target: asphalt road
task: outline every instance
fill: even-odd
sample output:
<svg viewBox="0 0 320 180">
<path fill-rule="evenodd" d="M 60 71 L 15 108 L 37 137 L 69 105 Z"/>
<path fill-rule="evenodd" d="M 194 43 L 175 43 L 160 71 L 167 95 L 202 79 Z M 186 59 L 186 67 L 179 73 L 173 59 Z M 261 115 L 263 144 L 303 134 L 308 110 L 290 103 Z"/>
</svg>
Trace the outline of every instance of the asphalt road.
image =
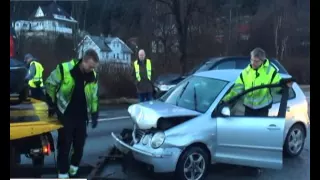
<svg viewBox="0 0 320 180">
<path fill-rule="evenodd" d="M 263 170 L 262 174 L 258 177 L 250 176 L 248 168 L 229 165 L 213 165 L 210 169 L 210 173 L 207 179 L 228 180 L 242 180 L 240 179 L 249 180 L 253 179 L 266 180 L 310 180 L 310 130 L 309 130 L 307 139 L 304 150 L 299 157 L 292 159 L 284 159 L 284 168 L 281 170 Z M 112 144 L 112 140 L 110 134 L 111 132 L 120 133 L 123 128 L 132 128 L 132 123 L 126 111 L 126 107 L 122 107 L 104 107 L 104 109 L 101 113 L 100 121 L 98 127 L 93 130 L 89 127 L 88 130 L 88 136 L 84 151 L 83 164 L 93 164 L 97 161 L 98 157 L 105 153 L 105 152 Z M 151 175 L 144 169 L 139 169 L 135 168 L 133 173 L 130 173 L 130 180 L 140 180 L 163 179 L 166 175 L 155 176 L 151 174 Z M 108 172 L 112 172 L 116 171 L 116 177 L 123 173 L 121 173 L 118 166 L 110 166 Z M 46 165 L 54 165 L 55 163 L 53 154 L 45 160 Z M 22 164 L 30 164 L 31 162 L 29 159 L 22 157 Z M 55 140 L 58 134 L 54 133 Z M 51 174 L 47 177 L 53 176 Z"/>
</svg>

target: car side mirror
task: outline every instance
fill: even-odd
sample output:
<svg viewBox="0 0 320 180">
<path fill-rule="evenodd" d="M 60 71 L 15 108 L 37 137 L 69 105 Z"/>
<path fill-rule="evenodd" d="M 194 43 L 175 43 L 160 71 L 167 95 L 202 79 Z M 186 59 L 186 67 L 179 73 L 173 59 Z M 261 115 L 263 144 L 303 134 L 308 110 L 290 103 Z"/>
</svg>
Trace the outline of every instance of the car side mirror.
<svg viewBox="0 0 320 180">
<path fill-rule="evenodd" d="M 228 106 L 224 106 L 221 111 L 221 115 L 225 117 L 229 117 L 231 115 L 231 111 L 229 107 Z"/>
</svg>

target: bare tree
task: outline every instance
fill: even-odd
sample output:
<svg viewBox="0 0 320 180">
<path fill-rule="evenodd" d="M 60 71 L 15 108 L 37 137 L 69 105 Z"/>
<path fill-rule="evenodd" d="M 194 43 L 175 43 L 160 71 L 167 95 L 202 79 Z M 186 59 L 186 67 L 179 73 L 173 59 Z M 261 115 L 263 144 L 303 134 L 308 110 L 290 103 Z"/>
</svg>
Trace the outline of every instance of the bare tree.
<svg viewBox="0 0 320 180">
<path fill-rule="evenodd" d="M 75 18 L 78 22 L 73 28 L 73 37 L 74 49 L 76 49 L 81 37 L 79 31 L 80 33 L 80 23 L 81 19 L 84 19 L 85 21 L 86 17 L 82 15 L 87 12 L 86 11 L 87 2 L 83 2 L 81 1 L 79 2 L 72 2 L 72 7 L 71 16 Z"/>
<path fill-rule="evenodd" d="M 166 5 L 169 10 L 169 11 L 173 16 L 175 19 L 175 23 L 177 31 L 177 34 L 179 42 L 179 50 L 181 54 L 179 59 L 181 67 L 181 72 L 184 73 L 186 72 L 186 66 L 187 64 L 186 59 L 187 55 L 188 39 L 188 28 L 190 24 L 192 17 L 194 13 L 203 11 L 204 8 L 205 10 L 205 4 L 199 0 L 155 0 L 165 5 Z"/>
<path fill-rule="evenodd" d="M 156 43 L 156 53 L 158 53 L 163 54 L 164 58 L 162 59 L 162 63 L 161 63 L 163 68 L 166 66 L 164 65 L 169 65 L 170 67 L 170 63 L 171 62 L 167 61 L 168 54 L 169 54 L 171 49 L 174 45 L 176 41 L 175 40 L 175 33 L 176 31 L 175 24 L 173 24 L 167 19 L 171 17 L 167 14 L 163 14 L 157 18 L 156 27 L 154 34 L 157 40 Z"/>
<path fill-rule="evenodd" d="M 299 10 L 294 6 L 290 0 L 282 0 L 280 1 L 274 1 L 274 38 L 275 52 L 276 56 L 279 60 L 283 60 L 284 56 L 288 44 L 288 40 L 294 35 L 292 34 L 296 32 L 298 26 L 297 19 L 298 21 L 297 13 Z"/>
</svg>

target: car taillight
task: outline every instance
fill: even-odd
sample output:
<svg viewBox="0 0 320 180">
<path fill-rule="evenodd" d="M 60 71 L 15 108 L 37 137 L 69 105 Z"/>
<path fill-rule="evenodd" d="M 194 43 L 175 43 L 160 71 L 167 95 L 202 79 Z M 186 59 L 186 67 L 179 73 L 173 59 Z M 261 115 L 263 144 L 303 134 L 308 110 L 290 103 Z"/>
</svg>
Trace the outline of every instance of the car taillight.
<svg viewBox="0 0 320 180">
<path fill-rule="evenodd" d="M 43 146 L 42 150 L 43 154 L 48 155 L 52 154 L 51 153 L 50 143 L 49 143 L 45 146 Z"/>
</svg>

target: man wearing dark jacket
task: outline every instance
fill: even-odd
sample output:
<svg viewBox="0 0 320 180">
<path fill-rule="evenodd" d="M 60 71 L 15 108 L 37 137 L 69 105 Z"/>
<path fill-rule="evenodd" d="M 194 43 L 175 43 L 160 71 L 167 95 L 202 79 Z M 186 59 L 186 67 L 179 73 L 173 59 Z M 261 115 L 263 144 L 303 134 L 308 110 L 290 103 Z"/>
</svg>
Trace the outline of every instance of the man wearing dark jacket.
<svg viewBox="0 0 320 180">
<path fill-rule="evenodd" d="M 98 87 L 96 74 L 94 70 L 98 65 L 99 60 L 98 56 L 94 50 L 87 50 L 81 60 L 74 59 L 73 60 L 58 65 L 56 69 L 52 71 L 45 83 L 47 95 L 48 103 L 50 107 L 49 112 L 49 116 L 52 116 L 56 111 L 59 121 L 63 124 L 63 128 L 58 130 L 58 155 L 57 160 L 59 172 L 58 178 L 69 178 L 69 176 L 76 176 L 83 153 L 83 149 L 85 144 L 85 140 L 87 135 L 86 128 L 90 114 L 91 116 L 92 124 L 92 128 L 97 127 L 98 113 Z M 73 144 L 73 151 L 70 164 L 69 161 L 69 154 L 71 147 Z"/>
<path fill-rule="evenodd" d="M 150 59 L 146 59 L 145 51 L 142 48 L 138 53 L 139 59 L 134 61 L 134 77 L 137 90 L 138 96 L 140 102 L 148 101 L 153 99 L 153 86 L 152 81 L 153 71 L 152 64 Z"/>
</svg>

